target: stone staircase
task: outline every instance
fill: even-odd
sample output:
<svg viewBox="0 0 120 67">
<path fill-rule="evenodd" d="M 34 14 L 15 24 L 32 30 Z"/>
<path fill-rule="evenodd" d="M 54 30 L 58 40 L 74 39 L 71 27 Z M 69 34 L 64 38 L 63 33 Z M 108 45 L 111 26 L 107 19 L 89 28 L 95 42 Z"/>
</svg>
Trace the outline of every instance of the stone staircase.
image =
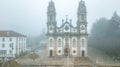
<svg viewBox="0 0 120 67">
<path fill-rule="evenodd" d="M 64 58 L 64 65 L 63 63 L 64 67 L 73 67 L 74 63 L 74 59 L 72 58 L 66 57 L 68 58 Z"/>
</svg>

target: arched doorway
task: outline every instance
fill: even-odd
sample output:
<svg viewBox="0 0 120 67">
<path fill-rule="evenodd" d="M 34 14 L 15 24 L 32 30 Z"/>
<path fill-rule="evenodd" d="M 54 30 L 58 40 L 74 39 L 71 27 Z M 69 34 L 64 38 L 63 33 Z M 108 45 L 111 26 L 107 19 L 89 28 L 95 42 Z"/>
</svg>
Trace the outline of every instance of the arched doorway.
<svg viewBox="0 0 120 67">
<path fill-rule="evenodd" d="M 69 48 L 65 48 L 64 51 L 64 55 L 67 56 L 69 55 Z"/>
<path fill-rule="evenodd" d="M 53 56 L 53 52 L 54 51 L 50 50 L 50 56 Z"/>
<path fill-rule="evenodd" d="M 83 49 L 82 53 L 82 57 L 86 56 L 85 55 L 85 51 Z"/>
</svg>

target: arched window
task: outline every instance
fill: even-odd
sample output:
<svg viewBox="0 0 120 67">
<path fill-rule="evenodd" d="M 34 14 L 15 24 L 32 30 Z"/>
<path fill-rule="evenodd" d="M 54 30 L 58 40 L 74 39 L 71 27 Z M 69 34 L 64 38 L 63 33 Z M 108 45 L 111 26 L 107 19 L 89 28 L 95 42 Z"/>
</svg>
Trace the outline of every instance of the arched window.
<svg viewBox="0 0 120 67">
<path fill-rule="evenodd" d="M 58 41 L 58 47 L 62 47 L 62 42 L 60 38 Z"/>
<path fill-rule="evenodd" d="M 84 47 L 85 40 L 83 38 L 81 41 L 81 46 Z"/>
<path fill-rule="evenodd" d="M 53 47 L 53 41 L 54 40 L 50 39 L 50 45 L 48 46 Z"/>
<path fill-rule="evenodd" d="M 76 47 L 76 39 L 73 39 L 73 47 Z"/>
</svg>

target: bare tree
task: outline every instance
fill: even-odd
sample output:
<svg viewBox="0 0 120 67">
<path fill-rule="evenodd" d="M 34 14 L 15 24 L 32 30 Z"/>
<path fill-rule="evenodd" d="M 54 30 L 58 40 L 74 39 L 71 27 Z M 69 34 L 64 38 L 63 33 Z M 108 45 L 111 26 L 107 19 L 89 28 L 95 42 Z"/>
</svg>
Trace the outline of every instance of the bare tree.
<svg viewBox="0 0 120 67">
<path fill-rule="evenodd" d="M 39 58 L 39 55 L 34 52 L 30 54 L 29 57 L 31 59 L 34 61 L 38 58 Z"/>
</svg>

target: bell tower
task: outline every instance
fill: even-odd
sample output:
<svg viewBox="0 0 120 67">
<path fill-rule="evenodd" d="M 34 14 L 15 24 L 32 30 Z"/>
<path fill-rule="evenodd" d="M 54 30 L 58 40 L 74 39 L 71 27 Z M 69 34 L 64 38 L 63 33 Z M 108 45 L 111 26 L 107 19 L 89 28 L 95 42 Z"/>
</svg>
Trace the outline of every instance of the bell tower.
<svg viewBox="0 0 120 67">
<path fill-rule="evenodd" d="M 49 3 L 47 10 L 47 46 L 48 56 L 55 56 L 56 51 L 55 53 L 56 49 L 55 46 L 56 48 L 56 40 L 54 34 L 55 36 L 56 30 L 56 26 L 57 28 L 56 23 L 57 25 L 56 18 L 56 11 L 55 6 L 53 1 L 51 0 Z"/>
<path fill-rule="evenodd" d="M 87 56 L 87 43 L 88 39 L 87 28 L 87 12 L 86 8 L 85 1 L 81 0 L 79 3 L 77 15 L 77 27 L 80 34 L 80 56 Z"/>
<path fill-rule="evenodd" d="M 55 3 L 51 0 L 49 3 L 47 10 L 47 29 L 48 31 L 46 32 L 51 33 L 55 33 L 56 21 L 56 10 L 54 4 Z"/>
<path fill-rule="evenodd" d="M 78 20 L 77 21 L 78 26 L 80 23 L 85 22 L 87 23 L 87 15 L 86 8 L 85 1 L 81 0 L 79 3 L 77 15 Z"/>
</svg>

